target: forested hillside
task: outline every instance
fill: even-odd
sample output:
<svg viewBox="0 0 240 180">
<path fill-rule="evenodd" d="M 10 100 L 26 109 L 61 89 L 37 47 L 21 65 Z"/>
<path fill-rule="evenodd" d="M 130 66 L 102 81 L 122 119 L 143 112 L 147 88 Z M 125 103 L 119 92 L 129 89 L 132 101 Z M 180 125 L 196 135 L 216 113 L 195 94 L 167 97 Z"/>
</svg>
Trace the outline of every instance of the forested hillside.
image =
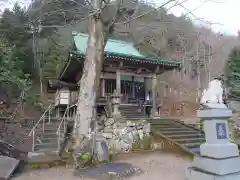
<svg viewBox="0 0 240 180">
<path fill-rule="evenodd" d="M 3 92 L 5 88 L 6 82 L 15 82 L 9 88 L 15 90 L 15 86 L 19 87 L 17 91 L 7 97 L 19 97 L 22 91 L 29 96 L 24 97 L 27 103 L 39 104 L 42 100 L 47 103 L 44 87 L 45 79 L 52 77 L 56 77 L 67 59 L 68 52 L 72 45 L 71 32 L 73 30 L 80 32 L 87 32 L 87 18 L 89 12 L 85 5 L 85 0 L 79 0 L 74 1 L 66 0 L 55 0 L 49 1 L 45 0 L 39 1 L 34 2 L 26 10 L 16 4 L 12 10 L 5 9 L 2 15 L 0 23 L 0 29 L 1 33 L 0 40 L 1 44 L 0 49 L 0 66 L 1 70 L 0 83 Z M 183 62 L 183 67 L 181 71 L 167 72 L 158 77 L 158 81 L 159 91 L 162 97 L 168 92 L 169 97 L 177 96 L 179 101 L 187 101 L 192 103 L 196 102 L 197 97 L 205 86 L 209 79 L 223 73 L 225 64 L 231 49 L 240 42 L 236 38 L 214 33 L 210 29 L 195 26 L 189 18 L 184 15 L 177 17 L 168 13 L 167 9 L 154 7 L 144 3 L 136 1 L 126 0 L 124 6 L 125 16 L 135 16 L 139 18 L 124 23 L 124 18 L 120 17 L 119 23 L 116 24 L 110 36 L 114 38 L 134 42 L 136 47 L 143 53 L 151 57 L 156 57 L 164 59 L 169 59 Z M 111 16 L 112 11 L 115 7 L 113 5 L 105 11 L 106 16 Z M 141 16 L 144 12 L 148 15 Z"/>
</svg>

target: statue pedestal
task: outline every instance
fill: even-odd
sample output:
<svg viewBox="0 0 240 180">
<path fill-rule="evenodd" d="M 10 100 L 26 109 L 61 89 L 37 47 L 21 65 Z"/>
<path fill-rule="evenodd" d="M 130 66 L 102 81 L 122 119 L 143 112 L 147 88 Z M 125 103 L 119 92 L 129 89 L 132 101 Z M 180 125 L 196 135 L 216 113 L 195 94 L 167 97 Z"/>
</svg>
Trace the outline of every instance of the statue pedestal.
<svg viewBox="0 0 240 180">
<path fill-rule="evenodd" d="M 188 168 L 186 171 L 186 178 L 189 180 L 200 180 L 204 179 L 209 180 L 235 180 L 240 179 L 240 160 L 238 148 L 236 144 L 230 143 L 229 136 L 228 122 L 228 118 L 232 116 L 232 111 L 226 108 L 221 108 L 217 109 L 209 109 L 199 110 L 197 114 L 199 118 L 204 120 L 204 127 L 206 142 L 200 146 L 200 156 L 194 157 L 194 161 L 193 166 Z"/>
</svg>

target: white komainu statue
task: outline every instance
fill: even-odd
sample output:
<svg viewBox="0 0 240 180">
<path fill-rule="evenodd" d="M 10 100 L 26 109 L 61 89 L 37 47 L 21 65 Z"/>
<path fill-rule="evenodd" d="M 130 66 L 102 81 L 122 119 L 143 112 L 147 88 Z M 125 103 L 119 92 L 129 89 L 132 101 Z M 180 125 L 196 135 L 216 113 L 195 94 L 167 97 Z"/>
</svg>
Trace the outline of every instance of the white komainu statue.
<svg viewBox="0 0 240 180">
<path fill-rule="evenodd" d="M 223 90 L 222 83 L 219 79 L 215 79 L 211 81 L 210 81 L 208 85 L 208 88 L 203 91 L 201 100 L 200 102 L 203 107 L 214 108 L 226 108 L 226 106 L 223 101 Z"/>
</svg>

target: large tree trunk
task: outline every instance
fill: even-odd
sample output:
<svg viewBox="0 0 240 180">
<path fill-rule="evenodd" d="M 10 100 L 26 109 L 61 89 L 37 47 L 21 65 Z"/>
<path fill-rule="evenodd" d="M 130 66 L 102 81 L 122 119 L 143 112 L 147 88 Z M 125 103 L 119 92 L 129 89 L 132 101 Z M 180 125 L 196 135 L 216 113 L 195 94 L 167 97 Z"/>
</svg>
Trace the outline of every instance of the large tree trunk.
<svg viewBox="0 0 240 180">
<path fill-rule="evenodd" d="M 89 19 L 89 32 L 88 47 L 87 47 L 83 73 L 80 84 L 80 89 L 78 97 L 77 111 L 76 115 L 74 131 L 75 136 L 76 144 L 79 144 L 83 137 L 87 136 L 89 132 L 91 121 L 96 119 L 95 115 L 95 106 L 96 102 L 97 94 L 99 87 L 100 78 L 103 62 L 104 50 L 106 43 L 107 35 L 104 31 L 104 26 L 102 20 L 92 15 Z"/>
</svg>

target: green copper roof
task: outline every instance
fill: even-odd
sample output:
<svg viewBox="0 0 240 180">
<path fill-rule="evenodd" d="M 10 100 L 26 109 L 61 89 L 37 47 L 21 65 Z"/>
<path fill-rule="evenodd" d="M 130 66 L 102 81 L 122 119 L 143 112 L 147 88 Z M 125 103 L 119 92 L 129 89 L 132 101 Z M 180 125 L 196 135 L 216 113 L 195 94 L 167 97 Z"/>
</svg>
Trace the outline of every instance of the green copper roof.
<svg viewBox="0 0 240 180">
<path fill-rule="evenodd" d="M 133 59 L 143 61 L 156 63 L 160 63 L 173 64 L 177 65 L 180 64 L 179 62 L 166 60 L 153 58 L 149 58 L 143 55 L 134 47 L 133 43 L 131 43 L 119 40 L 110 39 L 109 38 L 105 47 L 105 52 L 110 56 L 118 56 L 125 57 L 129 59 Z M 78 53 L 82 55 L 85 55 L 87 46 L 88 36 L 87 34 L 82 33 L 78 33 L 74 31 L 72 33 L 73 37 L 77 50 Z"/>
<path fill-rule="evenodd" d="M 137 49 L 136 49 L 132 43 L 130 43 L 118 40 L 109 39 L 105 47 L 105 52 L 107 52 L 117 54 L 121 54 L 133 56 L 140 57 L 144 57 L 143 55 L 139 53 Z M 78 51 L 83 54 L 87 53 L 86 52 L 88 37 L 88 35 L 86 34 L 73 32 L 73 35 L 74 41 Z"/>
</svg>

